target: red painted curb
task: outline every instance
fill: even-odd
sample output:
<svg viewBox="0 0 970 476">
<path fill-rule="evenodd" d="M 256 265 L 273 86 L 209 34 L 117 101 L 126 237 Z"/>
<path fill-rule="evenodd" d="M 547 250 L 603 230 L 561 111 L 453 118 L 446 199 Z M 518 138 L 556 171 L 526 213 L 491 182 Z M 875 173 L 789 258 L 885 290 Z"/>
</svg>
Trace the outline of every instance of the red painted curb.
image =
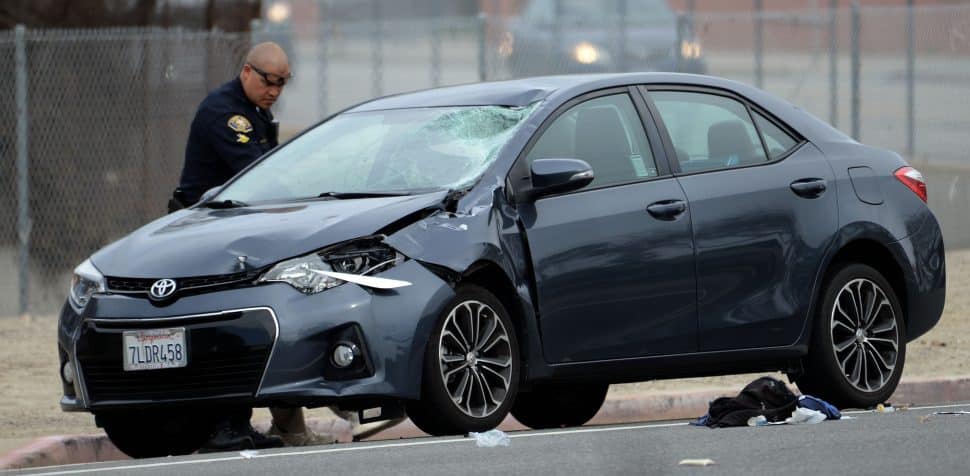
<svg viewBox="0 0 970 476">
<path fill-rule="evenodd" d="M 706 413 L 710 401 L 721 396 L 734 396 L 741 390 L 736 388 L 718 388 L 696 391 L 622 395 L 608 398 L 601 409 L 588 424 L 596 425 L 696 418 Z M 103 435 L 43 436 L 26 445 L 0 457 L 0 469 L 19 469 L 70 464 L 120 460 L 128 458 Z M 895 405 L 921 405 L 970 400 L 970 376 L 957 377 L 912 379 L 903 380 L 890 400 Z M 342 421 L 311 419 L 307 424 L 316 432 L 337 434 L 339 442 L 351 442 L 349 425 Z M 422 437 L 427 435 L 415 427 L 409 419 L 372 437 L 367 441 Z M 509 415 L 498 428 L 504 431 L 514 431 L 527 429 Z"/>
<path fill-rule="evenodd" d="M 128 459 L 126 455 L 119 450 L 103 435 L 61 435 L 42 437 L 20 448 L 0 457 L 0 469 L 18 469 L 79 463 Z"/>
</svg>

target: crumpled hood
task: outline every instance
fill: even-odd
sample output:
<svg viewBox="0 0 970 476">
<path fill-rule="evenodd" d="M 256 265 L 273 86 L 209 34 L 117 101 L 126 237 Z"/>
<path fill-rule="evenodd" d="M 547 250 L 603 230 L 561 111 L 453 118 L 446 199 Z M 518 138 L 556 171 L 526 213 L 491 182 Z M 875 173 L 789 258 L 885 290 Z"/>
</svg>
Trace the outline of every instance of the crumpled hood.
<svg viewBox="0 0 970 476">
<path fill-rule="evenodd" d="M 156 220 L 94 254 L 90 260 L 106 276 L 134 278 L 172 278 L 226 274 L 240 271 L 239 256 L 245 256 L 249 268 L 258 268 L 289 258 L 302 255 L 332 244 L 375 233 L 383 227 L 410 214 L 442 203 L 447 193 L 443 191 L 421 195 L 359 199 L 327 200 L 226 209 L 199 208 L 179 211 Z"/>
</svg>

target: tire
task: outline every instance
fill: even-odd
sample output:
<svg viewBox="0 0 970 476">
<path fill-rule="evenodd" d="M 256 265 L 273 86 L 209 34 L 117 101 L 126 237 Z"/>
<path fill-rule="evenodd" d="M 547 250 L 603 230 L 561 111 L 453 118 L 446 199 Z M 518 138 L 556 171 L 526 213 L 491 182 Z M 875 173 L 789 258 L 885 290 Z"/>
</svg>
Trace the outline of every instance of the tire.
<svg viewBox="0 0 970 476">
<path fill-rule="evenodd" d="M 822 398 L 841 408 L 869 408 L 886 401 L 895 390 L 901 377 L 905 360 L 906 333 L 903 312 L 893 289 L 878 271 L 866 265 L 855 263 L 847 263 L 835 268 L 827 281 L 814 319 L 811 346 L 805 361 L 804 373 L 795 379 L 802 393 Z"/>
<path fill-rule="evenodd" d="M 508 413 L 516 396 L 521 366 L 515 328 L 504 307 L 495 296 L 483 288 L 472 285 L 463 285 L 458 288 L 455 296 L 445 308 L 435 325 L 424 356 L 421 400 L 407 403 L 407 414 L 419 429 L 431 435 L 447 435 L 486 431 L 499 425 Z"/>
<path fill-rule="evenodd" d="M 190 454 L 198 450 L 208 439 L 214 428 L 214 421 L 202 413 L 188 410 L 146 411 L 136 412 L 114 412 L 96 415 L 98 425 L 103 427 L 108 437 L 117 448 L 132 458 L 143 458 Z"/>
<path fill-rule="evenodd" d="M 609 388 L 609 384 L 544 384 L 535 386 L 528 392 L 523 392 L 519 394 L 511 411 L 512 415 L 522 424 L 534 429 L 562 428 L 580 426 L 592 419 L 602 406 Z"/>
</svg>

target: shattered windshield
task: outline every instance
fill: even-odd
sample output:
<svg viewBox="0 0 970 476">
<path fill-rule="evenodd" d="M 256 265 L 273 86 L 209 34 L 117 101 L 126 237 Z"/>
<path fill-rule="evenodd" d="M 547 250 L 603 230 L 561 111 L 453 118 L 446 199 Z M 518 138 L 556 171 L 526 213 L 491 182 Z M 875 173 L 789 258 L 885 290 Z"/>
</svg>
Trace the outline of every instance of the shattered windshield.
<svg viewBox="0 0 970 476">
<path fill-rule="evenodd" d="M 317 197 L 329 193 L 412 193 L 462 188 L 472 184 L 496 158 L 499 151 L 538 103 L 526 107 L 480 106 L 406 109 L 345 113 L 322 124 L 284 146 L 225 188 L 215 199 L 248 203 Z"/>
</svg>

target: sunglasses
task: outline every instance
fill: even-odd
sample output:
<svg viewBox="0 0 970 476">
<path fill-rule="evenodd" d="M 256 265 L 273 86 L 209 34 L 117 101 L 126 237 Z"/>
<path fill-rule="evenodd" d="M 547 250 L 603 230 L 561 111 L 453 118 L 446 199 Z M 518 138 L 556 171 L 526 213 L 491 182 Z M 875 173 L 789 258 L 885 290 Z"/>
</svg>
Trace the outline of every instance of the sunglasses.
<svg viewBox="0 0 970 476">
<path fill-rule="evenodd" d="M 265 86 L 276 86 L 281 88 L 285 86 L 288 81 L 292 78 L 292 74 L 286 77 L 280 77 L 274 74 L 262 70 L 251 64 L 247 63 L 248 66 L 262 78 Z"/>
</svg>

